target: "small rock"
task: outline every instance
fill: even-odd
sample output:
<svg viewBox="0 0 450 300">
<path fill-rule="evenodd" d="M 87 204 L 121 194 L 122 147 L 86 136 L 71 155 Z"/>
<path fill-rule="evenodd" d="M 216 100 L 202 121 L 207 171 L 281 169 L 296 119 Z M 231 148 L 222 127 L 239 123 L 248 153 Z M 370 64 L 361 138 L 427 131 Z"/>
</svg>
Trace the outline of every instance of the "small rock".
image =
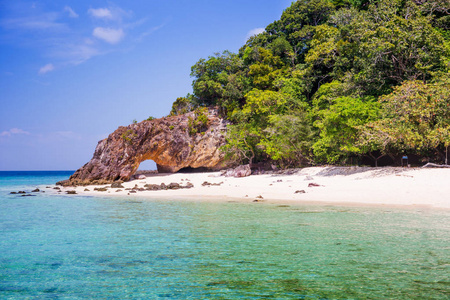
<svg viewBox="0 0 450 300">
<path fill-rule="evenodd" d="M 156 184 L 147 184 L 143 186 L 147 189 L 145 190 L 161 190 L 161 186 Z"/>
<path fill-rule="evenodd" d="M 255 198 L 258 199 L 265 199 L 260 195 L 259 195 Z"/>
<path fill-rule="evenodd" d="M 136 190 L 132 190 L 130 191 L 128 192 L 130 193 L 137 193 Z"/>
<path fill-rule="evenodd" d="M 161 183 L 160 188 L 166 190 L 167 188 L 166 184 L 165 183 Z"/>
<path fill-rule="evenodd" d="M 124 188 L 124 187 L 121 183 L 123 182 L 114 182 L 111 184 L 111 188 Z"/>
<path fill-rule="evenodd" d="M 219 185 L 223 184 L 223 182 L 217 183 L 210 183 L 206 181 L 202 183 L 202 186 L 221 186 Z"/>
<path fill-rule="evenodd" d="M 26 192 L 24 191 L 19 191 L 18 194 L 26 194 Z"/>
<path fill-rule="evenodd" d="M 277 180 L 277 182 L 283 182 L 283 180 L 279 179 L 281 180 Z"/>
<path fill-rule="evenodd" d="M 70 191 L 66 191 L 66 194 L 77 194 L 75 190 L 68 190 Z"/>
<path fill-rule="evenodd" d="M 316 183 L 310 183 L 309 182 L 308 187 L 319 187 L 322 186 Z"/>
<path fill-rule="evenodd" d="M 91 191 L 87 188 L 85 188 L 84 191 Z"/>
<path fill-rule="evenodd" d="M 54 187 L 53 189 L 58 190 L 62 189 L 59 187 Z"/>
<path fill-rule="evenodd" d="M 36 195 L 26 194 L 22 194 L 21 196 L 23 197 L 28 196 L 34 196 Z"/>
<path fill-rule="evenodd" d="M 40 192 L 39 188 L 35 188 L 37 189 L 32 190 L 32 192 Z"/>
<path fill-rule="evenodd" d="M 10 192 L 10 194 L 17 194 L 17 192 Z"/>
<path fill-rule="evenodd" d="M 167 187 L 167 189 L 175 189 L 173 190 L 179 189 L 181 188 L 180 184 L 172 182 L 173 183 L 170 183 Z"/>
<path fill-rule="evenodd" d="M 188 182 L 185 187 L 186 188 L 192 188 L 195 186 L 190 182 Z"/>
<path fill-rule="evenodd" d="M 296 193 L 294 194 L 302 194 L 307 192 L 304 190 L 298 190 L 294 192 Z"/>
<path fill-rule="evenodd" d="M 116 192 L 121 192 L 122 190 L 121 189 L 117 189 Z"/>
<path fill-rule="evenodd" d="M 107 189 L 106 187 L 103 187 L 99 188 L 94 188 L 94 192 L 95 191 L 103 192 L 108 190 Z"/>
</svg>

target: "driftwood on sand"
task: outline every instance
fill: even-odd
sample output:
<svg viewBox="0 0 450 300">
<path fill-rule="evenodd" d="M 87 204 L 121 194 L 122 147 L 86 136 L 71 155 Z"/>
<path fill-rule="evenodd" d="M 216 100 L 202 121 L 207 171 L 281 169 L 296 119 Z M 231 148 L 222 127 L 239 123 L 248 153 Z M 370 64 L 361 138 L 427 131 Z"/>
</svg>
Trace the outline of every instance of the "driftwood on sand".
<svg viewBox="0 0 450 300">
<path fill-rule="evenodd" d="M 422 168 L 450 168 L 450 165 L 441 165 L 433 163 L 429 163 L 425 164 Z"/>
</svg>

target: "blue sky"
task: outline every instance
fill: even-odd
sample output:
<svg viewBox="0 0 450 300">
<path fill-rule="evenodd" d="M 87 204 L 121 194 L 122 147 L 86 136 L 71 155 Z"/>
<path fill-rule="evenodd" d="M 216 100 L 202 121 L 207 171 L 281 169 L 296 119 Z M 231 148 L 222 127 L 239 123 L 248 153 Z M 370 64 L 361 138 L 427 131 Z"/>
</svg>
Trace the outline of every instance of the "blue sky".
<svg viewBox="0 0 450 300">
<path fill-rule="evenodd" d="M 237 51 L 251 34 L 257 32 L 281 16 L 282 11 L 292 2 L 283 0 L 149 0 L 115 1 L 80 0 L 72 1 L 40 1 L 0 0 L 0 170 L 75 170 L 90 160 L 97 143 L 120 126 L 130 124 L 134 119 L 141 121 L 151 116 L 160 117 L 167 115 L 174 100 L 192 91 L 191 85 L 190 68 L 197 61 L 224 50 Z"/>
</svg>

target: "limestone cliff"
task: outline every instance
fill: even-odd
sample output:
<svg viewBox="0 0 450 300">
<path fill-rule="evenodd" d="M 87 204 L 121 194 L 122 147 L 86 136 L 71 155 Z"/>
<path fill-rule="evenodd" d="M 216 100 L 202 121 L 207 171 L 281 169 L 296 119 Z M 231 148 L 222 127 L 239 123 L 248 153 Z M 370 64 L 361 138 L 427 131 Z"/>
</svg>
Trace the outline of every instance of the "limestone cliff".
<svg viewBox="0 0 450 300">
<path fill-rule="evenodd" d="M 204 168 L 212 170 L 218 170 L 227 167 L 223 153 L 219 149 L 225 142 L 224 136 L 226 129 L 227 121 L 219 117 L 216 109 L 204 109 L 204 112 L 192 112 L 182 115 L 140 122 L 126 127 L 121 126 L 104 140 L 99 141 L 92 159 L 86 164 L 75 172 L 70 179 L 57 183 L 63 185 L 105 184 L 118 180 L 127 181 L 137 170 L 141 162 L 150 159 L 156 162 L 159 172 L 176 172 L 183 168 Z"/>
</svg>

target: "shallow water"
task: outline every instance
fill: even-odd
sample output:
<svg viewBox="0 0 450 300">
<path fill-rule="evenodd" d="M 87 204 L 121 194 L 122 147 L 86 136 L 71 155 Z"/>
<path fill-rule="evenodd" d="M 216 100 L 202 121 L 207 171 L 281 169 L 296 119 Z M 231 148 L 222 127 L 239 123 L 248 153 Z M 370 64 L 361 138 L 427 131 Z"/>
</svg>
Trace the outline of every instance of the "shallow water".
<svg viewBox="0 0 450 300">
<path fill-rule="evenodd" d="M 40 193 L 33 197 L 23 197 L 7 194 L 23 187 L 30 189 L 40 183 L 45 185 L 66 178 L 66 173 L 49 177 L 10 179 L 0 179 L 0 299 L 84 299 L 88 298 L 115 299 L 133 298 L 152 299 L 384 299 L 446 299 L 450 297 L 450 212 L 441 210 L 280 205 L 261 203 L 219 203 L 146 200 L 131 197 L 123 199 L 115 198 L 75 197 Z"/>
</svg>

